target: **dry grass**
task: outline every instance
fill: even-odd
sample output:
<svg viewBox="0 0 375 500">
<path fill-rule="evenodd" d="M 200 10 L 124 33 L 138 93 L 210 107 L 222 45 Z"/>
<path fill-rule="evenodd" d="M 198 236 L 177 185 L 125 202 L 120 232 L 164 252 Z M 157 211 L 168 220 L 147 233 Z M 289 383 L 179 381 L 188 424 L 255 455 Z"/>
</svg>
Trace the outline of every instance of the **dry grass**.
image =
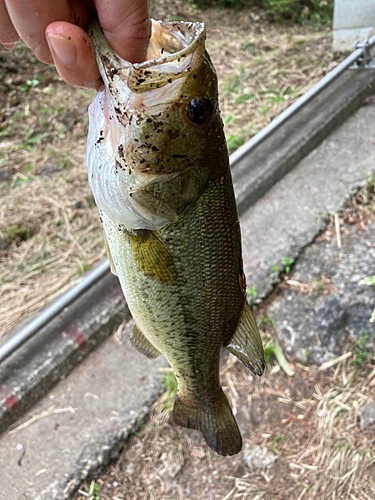
<svg viewBox="0 0 375 500">
<path fill-rule="evenodd" d="M 367 231 L 366 225 L 370 222 L 375 222 L 375 173 L 364 180 L 364 186 L 356 192 L 352 193 L 342 209 L 338 214 L 339 223 L 339 227 L 341 235 L 349 233 L 348 225 L 355 225 L 357 231 Z M 335 226 L 335 214 L 330 214 L 327 227 L 323 234 L 318 239 L 318 241 L 329 241 L 337 237 L 337 229 Z"/>
<path fill-rule="evenodd" d="M 38 62 L 20 43 L 11 53 L 0 48 L 0 79 L 6 84 L 0 88 L 1 105 L 0 114 L 0 335 L 8 331 L 30 312 L 43 306 L 78 281 L 84 272 L 104 257 L 99 218 L 88 186 L 84 159 L 87 128 L 87 106 L 94 94 L 89 91 L 71 88 L 60 81 L 53 69 Z M 177 0 L 171 2 L 162 0 L 153 6 L 154 18 L 200 19 L 206 22 L 208 29 L 207 46 L 218 72 L 222 111 L 230 151 L 234 150 L 263 127 L 273 118 L 336 65 L 340 60 L 330 52 L 331 33 L 315 30 L 310 26 L 287 27 L 268 23 L 261 11 L 200 10 Z"/>
<path fill-rule="evenodd" d="M 242 453 L 231 457 L 221 457 L 208 449 L 199 433 L 172 426 L 168 423 L 170 411 L 168 392 L 153 406 L 148 424 L 127 443 L 118 461 L 96 481 L 96 494 L 89 496 L 90 500 L 134 500 L 215 499 L 226 500 L 285 499 L 354 500 L 375 498 L 375 445 L 371 429 L 361 431 L 357 418 L 360 407 L 375 398 L 375 367 L 370 358 L 364 358 L 355 346 L 346 346 L 354 352 L 350 359 L 344 356 L 329 373 L 323 374 L 315 367 L 309 367 L 298 364 L 294 366 L 295 376 L 289 379 L 277 366 L 270 366 L 263 378 L 254 380 L 247 370 L 232 355 L 226 360 L 221 375 L 221 381 L 243 433 L 245 448 L 264 447 L 275 457 L 275 467 L 262 470 L 245 466 L 242 460 Z M 76 500 L 84 498 L 93 482 L 89 481 L 75 497 Z"/>
<path fill-rule="evenodd" d="M 358 412 L 364 404 L 373 401 L 375 394 L 375 368 L 363 377 L 358 373 L 358 369 L 346 364 L 337 368 L 332 380 L 331 387 L 323 394 L 318 386 L 313 396 L 319 403 L 316 407 L 314 415 L 314 431 L 306 448 L 298 456 L 296 463 L 301 467 L 299 474 L 307 479 L 309 486 L 301 494 L 299 498 L 340 499 L 375 499 L 375 450 L 371 430 L 366 432 L 360 430 L 358 424 Z M 305 463 L 311 464 L 304 468 Z"/>
</svg>

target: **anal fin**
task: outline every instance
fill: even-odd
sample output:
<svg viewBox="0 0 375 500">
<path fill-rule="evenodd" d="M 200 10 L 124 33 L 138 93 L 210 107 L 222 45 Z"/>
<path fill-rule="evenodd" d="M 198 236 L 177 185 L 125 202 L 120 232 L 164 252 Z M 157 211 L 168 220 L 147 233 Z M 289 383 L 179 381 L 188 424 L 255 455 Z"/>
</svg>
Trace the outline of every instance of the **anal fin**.
<svg viewBox="0 0 375 500">
<path fill-rule="evenodd" d="M 243 309 L 241 313 L 239 322 L 235 331 L 228 343 L 225 347 L 243 363 L 248 368 L 257 375 L 262 375 L 265 367 L 262 341 L 255 321 L 250 308 L 246 300 Z"/>
<path fill-rule="evenodd" d="M 161 353 L 154 347 L 137 326 L 134 322 L 130 339 L 130 343 L 133 348 L 150 359 L 154 359 L 158 357 Z"/>
</svg>

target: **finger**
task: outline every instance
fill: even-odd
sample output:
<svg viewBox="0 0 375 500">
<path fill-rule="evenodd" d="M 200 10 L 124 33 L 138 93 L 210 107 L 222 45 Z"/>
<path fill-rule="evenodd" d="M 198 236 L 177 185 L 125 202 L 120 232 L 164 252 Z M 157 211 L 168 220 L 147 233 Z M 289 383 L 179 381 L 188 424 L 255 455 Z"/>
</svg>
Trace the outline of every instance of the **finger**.
<svg viewBox="0 0 375 500">
<path fill-rule="evenodd" d="M 11 47 L 14 43 L 18 41 L 19 38 L 17 33 L 13 26 L 9 16 L 5 5 L 3 0 L 0 0 L 0 43 L 5 46 Z"/>
<path fill-rule="evenodd" d="M 89 10 L 80 2 L 76 0 L 70 4 L 67 0 L 54 0 L 50 2 L 43 0 L 5 0 L 5 4 L 7 8 L 9 16 L 15 29 L 22 40 L 35 54 L 38 59 L 47 63 L 51 63 L 52 59 L 45 36 L 45 30 L 48 25 L 55 21 L 64 21 L 82 25 L 87 23 L 89 16 Z M 74 10 L 70 6 L 74 6 Z"/>
<path fill-rule="evenodd" d="M 151 32 L 151 23 L 149 19 L 149 5 L 148 0 L 113 0 L 110 2 L 104 2 L 101 0 L 95 0 L 95 3 L 101 27 L 107 40 L 113 48 L 122 58 L 133 63 L 144 61 L 146 56 L 147 48 Z"/>
<path fill-rule="evenodd" d="M 63 22 L 56 22 L 49 24 L 46 30 L 46 36 L 55 66 L 62 79 L 68 83 L 74 85 L 91 88 L 98 88 L 101 82 L 99 71 L 96 63 L 93 46 L 89 37 L 85 31 L 79 27 L 69 23 Z"/>
</svg>

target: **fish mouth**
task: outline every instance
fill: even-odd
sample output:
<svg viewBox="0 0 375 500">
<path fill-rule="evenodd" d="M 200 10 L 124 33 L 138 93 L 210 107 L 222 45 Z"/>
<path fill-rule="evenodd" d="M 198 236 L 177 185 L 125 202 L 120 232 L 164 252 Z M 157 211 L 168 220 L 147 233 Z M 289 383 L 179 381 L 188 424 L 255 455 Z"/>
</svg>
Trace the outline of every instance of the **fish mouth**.
<svg viewBox="0 0 375 500">
<path fill-rule="evenodd" d="M 123 81 L 133 93 L 141 93 L 162 87 L 190 73 L 205 50 L 205 28 L 203 23 L 197 22 L 192 23 L 180 21 L 165 22 L 152 20 L 152 30 L 145 62 L 132 64 L 118 56 L 105 39 L 97 20 L 91 22 L 88 31 L 94 45 L 98 66 L 105 86 L 115 85 Z"/>
</svg>

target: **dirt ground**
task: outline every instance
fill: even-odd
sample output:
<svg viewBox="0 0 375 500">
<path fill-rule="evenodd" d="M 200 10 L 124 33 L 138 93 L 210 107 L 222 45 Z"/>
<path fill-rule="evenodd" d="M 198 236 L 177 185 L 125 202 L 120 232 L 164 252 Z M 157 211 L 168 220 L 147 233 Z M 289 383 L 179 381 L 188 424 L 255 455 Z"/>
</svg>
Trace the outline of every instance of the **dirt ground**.
<svg viewBox="0 0 375 500">
<path fill-rule="evenodd" d="M 87 131 L 87 107 L 94 95 L 93 91 L 70 87 L 60 80 L 53 68 L 38 62 L 20 42 L 11 52 L 0 47 L 0 326 L 0 336 L 16 325 L 23 317 L 57 297 L 81 279 L 82 275 L 105 256 L 102 234 L 97 211 L 87 181 L 85 161 L 85 147 Z M 345 56 L 331 53 L 331 31 L 329 27 L 314 25 L 282 25 L 269 22 L 264 11 L 258 9 L 237 11 L 211 8 L 202 11 L 193 5 L 178 0 L 162 1 L 152 3 L 153 16 L 157 19 L 204 20 L 207 26 L 207 46 L 218 73 L 222 112 L 229 149 L 233 151 L 266 125 L 273 118 L 337 65 Z"/>
<path fill-rule="evenodd" d="M 359 426 L 359 411 L 363 405 L 375 400 L 375 358 L 373 349 L 368 350 L 364 337 L 358 341 L 349 337 L 340 357 L 319 367 L 304 365 L 292 357 L 284 360 L 293 374 L 287 375 L 274 358 L 275 350 L 268 347 L 275 334 L 271 318 L 267 318 L 267 308 L 288 288 L 289 276 L 284 275 L 272 294 L 254 311 L 264 342 L 267 364 L 267 371 L 261 378 L 255 377 L 234 357 L 226 353 L 222 361 L 221 382 L 243 435 L 244 445 L 242 452 L 232 457 L 222 457 L 210 450 L 198 432 L 171 425 L 169 422 L 176 386 L 172 372 L 164 372 L 168 390 L 153 406 L 148 422 L 126 442 L 120 458 L 101 475 L 86 482 L 76 494 L 75 500 L 202 500 L 277 500 L 340 500 L 375 500 L 375 452 L 374 425 L 365 430 Z M 354 224 L 358 231 L 366 231 L 366 224 L 375 220 L 375 176 L 365 188 L 352 196 L 340 215 L 341 233 L 345 234 Z M 324 232 L 317 238 L 322 241 L 330 241 L 336 237 L 334 217 L 330 218 Z M 315 289 L 310 293 L 325 293 L 327 290 Z"/>
</svg>

